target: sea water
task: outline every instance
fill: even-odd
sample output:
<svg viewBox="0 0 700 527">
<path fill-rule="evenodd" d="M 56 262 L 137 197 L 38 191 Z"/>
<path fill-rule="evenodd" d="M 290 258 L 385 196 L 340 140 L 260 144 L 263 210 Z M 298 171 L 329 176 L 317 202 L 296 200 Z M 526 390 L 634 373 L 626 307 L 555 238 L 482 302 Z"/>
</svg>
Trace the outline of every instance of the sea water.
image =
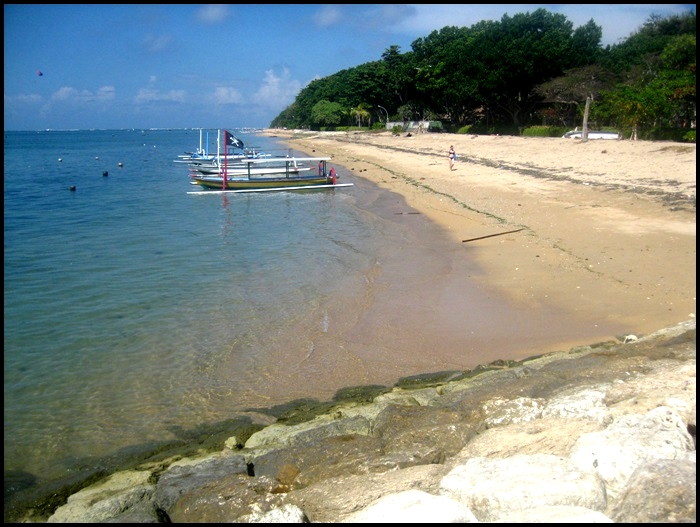
<svg viewBox="0 0 700 527">
<path fill-rule="evenodd" d="M 6 478 L 22 475 L 40 482 L 65 478 L 102 466 L 104 459 L 139 445 L 182 439 L 188 430 L 298 399 L 328 400 L 340 388 L 372 384 L 390 385 L 402 376 L 451 369 L 467 369 L 528 346 L 580 336 L 581 329 L 565 322 L 567 313 L 518 309 L 496 293 L 475 287 L 473 277 L 487 272 L 475 265 L 469 248 L 451 241 L 423 216 L 411 211 L 401 197 L 381 190 L 338 166 L 340 182 L 355 184 L 341 189 L 234 194 L 193 195 L 186 166 L 172 162 L 178 155 L 199 147 L 200 130 L 117 130 L 5 132 L 4 179 L 4 453 Z M 238 134 L 245 144 L 273 154 L 298 155 L 269 136 Z M 215 131 L 204 139 L 211 152 L 217 148 Z"/>
<path fill-rule="evenodd" d="M 341 190 L 193 196 L 186 166 L 172 162 L 179 155 L 199 145 L 199 130 L 99 130 L 89 131 L 5 132 L 4 181 L 4 271 L 5 289 L 4 332 L 5 470 L 27 471 L 42 477 L 59 476 L 87 458 L 98 458 L 127 446 L 174 436 L 169 430 L 228 417 L 240 409 L 310 394 L 297 379 L 298 392 L 287 390 L 285 396 L 269 395 L 264 385 L 276 384 L 273 369 L 290 340 L 309 333 L 306 327 L 319 301 L 363 271 L 372 257 L 367 225 Z M 240 134 L 242 141 L 272 154 L 299 155 L 264 137 Z M 330 324 L 327 313 L 312 322 L 318 328 Z M 215 132 L 204 141 L 215 151 Z"/>
</svg>

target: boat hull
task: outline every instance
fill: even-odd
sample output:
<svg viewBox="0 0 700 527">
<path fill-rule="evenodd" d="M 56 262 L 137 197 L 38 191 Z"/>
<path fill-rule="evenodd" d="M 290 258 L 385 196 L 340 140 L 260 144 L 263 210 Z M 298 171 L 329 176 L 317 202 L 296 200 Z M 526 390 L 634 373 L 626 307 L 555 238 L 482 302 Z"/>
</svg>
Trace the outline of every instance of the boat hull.
<svg viewBox="0 0 700 527">
<path fill-rule="evenodd" d="M 276 177 L 244 178 L 227 178 L 225 188 L 223 178 L 214 176 L 192 176 L 192 182 L 207 189 L 228 190 L 253 189 L 280 188 L 305 186 L 326 185 L 334 183 L 331 178 L 322 176 Z"/>
</svg>

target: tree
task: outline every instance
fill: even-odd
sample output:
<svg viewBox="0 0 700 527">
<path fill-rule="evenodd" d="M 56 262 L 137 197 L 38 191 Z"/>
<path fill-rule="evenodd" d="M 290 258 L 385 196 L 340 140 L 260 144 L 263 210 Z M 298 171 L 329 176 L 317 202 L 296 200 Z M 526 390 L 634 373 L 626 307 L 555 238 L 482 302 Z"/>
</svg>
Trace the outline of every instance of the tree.
<svg viewBox="0 0 700 527">
<path fill-rule="evenodd" d="M 365 120 L 369 122 L 371 113 L 367 110 L 367 105 L 361 104 L 356 107 L 351 109 L 350 113 L 353 118 L 357 120 L 357 126 L 360 127 Z"/>
<path fill-rule="evenodd" d="M 571 126 L 579 117 L 576 112 L 589 96 L 593 100 L 598 99 L 602 91 L 611 89 L 615 86 L 617 79 L 613 73 L 597 65 L 592 65 L 568 70 L 561 76 L 534 87 L 533 92 L 542 98 L 548 109 L 554 110 L 554 112 L 546 112 L 550 119 L 555 120 L 564 126 Z"/>
<path fill-rule="evenodd" d="M 338 103 L 334 103 L 326 100 L 322 100 L 315 104 L 312 109 L 311 115 L 315 123 L 317 123 L 322 126 L 334 126 L 341 123 L 344 111 L 342 106 Z"/>
<path fill-rule="evenodd" d="M 639 31 L 617 45 L 601 48 L 602 29 L 592 20 L 575 29 L 565 16 L 539 9 L 533 12 L 505 15 L 498 21 L 481 21 L 469 27 L 446 26 L 412 42 L 411 51 L 401 54 L 399 46 L 392 45 L 383 52 L 380 60 L 366 63 L 311 82 L 273 122 L 278 125 L 295 127 L 365 123 L 380 104 L 391 115 L 410 120 L 430 115 L 454 125 L 486 123 L 486 128 L 515 133 L 518 128 L 543 121 L 570 125 L 577 120 L 587 97 L 592 97 L 591 117 L 603 125 L 649 127 L 687 127 L 695 122 L 695 13 L 666 18 L 651 17 Z"/>
<path fill-rule="evenodd" d="M 694 125 L 696 108 L 695 98 L 696 72 L 696 38 L 694 34 L 669 36 L 660 31 L 652 31 L 653 28 L 662 28 L 668 26 L 653 18 L 636 39 L 644 44 L 645 53 L 635 61 L 634 66 L 625 72 L 622 82 L 613 89 L 604 93 L 597 112 L 631 129 L 632 138 L 636 138 L 641 127 L 649 129 L 674 127 L 679 128 L 689 128 Z M 650 49 L 658 52 L 645 52 Z M 659 49 L 660 42 L 665 45 Z"/>
</svg>

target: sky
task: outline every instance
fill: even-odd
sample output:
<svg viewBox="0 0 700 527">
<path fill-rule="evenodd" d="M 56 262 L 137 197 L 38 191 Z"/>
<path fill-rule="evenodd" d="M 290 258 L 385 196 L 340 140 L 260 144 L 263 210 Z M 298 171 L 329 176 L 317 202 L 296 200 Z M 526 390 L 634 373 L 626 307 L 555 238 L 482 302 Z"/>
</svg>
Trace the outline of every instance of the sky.
<svg viewBox="0 0 700 527">
<path fill-rule="evenodd" d="M 504 14 L 530 13 L 540 8 L 566 16 L 576 29 L 591 20 L 603 28 L 602 45 L 614 45 L 640 29 L 651 15 L 667 16 L 695 11 L 695 4 L 373 4 L 355 5 L 337 4 L 115 5 L 52 5 L 4 4 L 4 130 L 172 128 L 266 128 L 295 98 L 310 81 L 378 59 L 393 44 L 403 53 L 410 51 L 412 42 L 446 26 L 469 27 L 483 20 L 499 21 Z"/>
</svg>

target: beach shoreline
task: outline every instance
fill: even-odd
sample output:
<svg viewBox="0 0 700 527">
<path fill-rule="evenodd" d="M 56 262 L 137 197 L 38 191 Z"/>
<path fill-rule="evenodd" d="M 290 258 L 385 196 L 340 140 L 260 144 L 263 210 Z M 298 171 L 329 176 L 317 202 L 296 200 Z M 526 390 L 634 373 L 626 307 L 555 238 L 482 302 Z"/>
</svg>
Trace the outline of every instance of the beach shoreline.
<svg viewBox="0 0 700 527">
<path fill-rule="evenodd" d="M 448 292 L 470 266 L 448 268 L 452 276 L 428 277 L 420 294 L 403 296 L 394 315 L 380 321 L 377 313 L 391 312 L 394 291 L 366 295 L 374 304 L 360 307 L 364 315 L 350 321 L 348 332 L 333 329 L 318 338 L 314 360 L 328 362 L 327 348 L 356 360 L 351 363 L 333 363 L 343 387 L 366 386 L 370 391 L 390 377 L 412 379 L 420 373 L 435 377 L 443 370 L 467 375 L 472 363 L 508 370 L 510 362 L 589 344 L 592 355 L 618 360 L 616 352 L 602 353 L 605 331 L 587 333 L 583 324 L 575 342 L 562 341 L 559 323 L 598 320 L 612 327 L 627 327 L 638 339 L 695 318 L 695 145 L 601 141 L 587 144 L 567 140 L 461 136 L 446 134 L 395 137 L 388 133 L 317 133 L 269 130 L 268 134 L 311 156 L 330 156 L 342 182 L 365 180 L 400 197 L 383 201 L 380 212 L 398 223 L 424 218 L 441 227 L 453 247 L 445 260 L 475 260 L 482 271 L 460 278 L 499 292 L 492 309 L 503 309 L 502 296 L 523 313 L 519 327 L 503 328 L 502 334 L 444 334 L 468 320 L 431 325 L 427 319 L 409 319 L 437 309 L 446 314 L 450 309 L 432 302 L 446 296 L 425 294 L 439 287 Z M 206 425 L 202 433 L 212 445 L 243 432 L 224 422 L 216 434 Z M 17 493 L 16 517 L 39 512 L 34 494 L 25 504 L 22 492 Z M 191 451 L 207 447 L 187 444 L 161 453 L 189 457 Z M 338 301 L 328 320 L 343 322 L 349 306 Z M 276 421 L 261 407 L 254 415 L 256 427 Z M 53 490 L 40 496 L 52 511 L 62 498 Z M 453 143 L 459 156 L 454 173 L 449 170 L 447 148 Z M 367 284 L 370 294 L 383 289 L 393 277 L 384 269 L 386 280 Z M 528 327 L 536 311 L 541 319 L 555 321 L 540 327 Z M 307 382 L 323 389 L 329 381 L 321 376 Z M 310 403 L 302 399 L 291 402 L 300 406 L 291 413 L 302 412 Z M 496 313 L 486 314 L 487 324 L 499 324 Z M 118 470 L 134 467 L 134 459 L 120 464 Z M 464 298 L 457 298 L 454 305 L 469 308 Z M 556 386 L 564 388 L 569 381 L 563 375 Z M 70 495 L 75 489 L 71 486 L 60 492 Z M 585 367 L 577 367 L 593 383 Z M 429 248 L 443 245 L 424 240 Z M 419 308 L 408 310 L 409 299 Z M 518 381 L 509 390 L 523 389 Z M 484 329 L 469 318 L 473 328 Z M 338 333 L 340 340 L 325 338 Z M 496 389 L 492 396 L 505 396 Z M 541 336 L 550 338 L 543 346 Z"/>
<path fill-rule="evenodd" d="M 327 156 L 351 173 L 401 195 L 409 205 L 442 227 L 456 243 L 463 245 L 487 272 L 474 279 L 498 290 L 517 303 L 536 308 L 544 304 L 590 318 L 603 314 L 606 320 L 627 325 L 641 335 L 695 317 L 695 224 L 696 220 L 695 145 L 666 142 L 590 140 L 439 134 L 394 135 L 390 132 L 316 132 L 269 129 L 264 133 L 310 155 Z M 453 144 L 458 155 L 454 172 L 449 169 L 447 150 Z"/>
</svg>

